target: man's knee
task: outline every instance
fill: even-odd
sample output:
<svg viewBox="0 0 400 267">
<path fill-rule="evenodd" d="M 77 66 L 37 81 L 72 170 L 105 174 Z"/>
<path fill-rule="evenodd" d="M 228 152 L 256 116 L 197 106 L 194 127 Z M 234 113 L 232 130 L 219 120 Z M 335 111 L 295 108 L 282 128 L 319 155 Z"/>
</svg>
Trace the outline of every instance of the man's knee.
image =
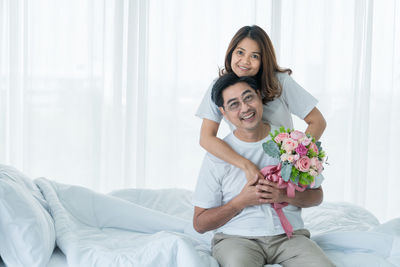
<svg viewBox="0 0 400 267">
<path fill-rule="evenodd" d="M 333 267 L 335 266 L 332 261 L 328 258 L 322 249 L 314 242 L 310 240 L 310 245 L 308 250 L 307 248 L 301 257 L 307 264 L 307 266 L 313 267 L 313 266 L 317 267 L 320 266 Z"/>
<path fill-rule="evenodd" d="M 333 267 L 335 266 L 332 262 L 326 255 L 322 249 L 313 241 L 305 236 L 303 237 L 299 237 L 298 240 L 302 245 L 298 255 L 284 263 L 283 266 L 299 266 L 318 267 L 322 266 L 327 267 Z"/>
<path fill-rule="evenodd" d="M 282 243 L 274 254 L 276 255 L 275 261 L 286 267 L 295 267 L 299 266 L 316 267 L 324 266 L 328 267 L 335 266 L 325 254 L 321 248 L 313 241 L 309 237 L 309 232 L 306 230 L 297 230 L 292 238 Z"/>
<path fill-rule="evenodd" d="M 255 257 L 248 253 L 244 253 L 236 251 L 232 251 L 225 254 L 214 254 L 213 252 L 213 255 L 217 260 L 221 267 L 253 267 L 260 267 L 264 265 L 265 263 L 263 258 L 262 255 L 258 255 Z"/>
<path fill-rule="evenodd" d="M 244 240 L 227 239 L 220 241 L 213 247 L 212 254 L 217 260 L 221 267 L 230 266 L 228 267 L 257 266 L 263 266 L 265 263 L 265 261 L 262 248 L 254 242 L 248 240 Z"/>
<path fill-rule="evenodd" d="M 230 253 L 231 254 L 223 255 L 216 255 L 215 257 L 220 265 L 222 267 L 245 267 L 243 266 L 249 267 L 253 266 L 255 267 L 259 267 L 264 265 L 264 264 L 260 262 L 253 258 L 253 259 L 249 257 L 249 255 L 238 254 Z"/>
</svg>

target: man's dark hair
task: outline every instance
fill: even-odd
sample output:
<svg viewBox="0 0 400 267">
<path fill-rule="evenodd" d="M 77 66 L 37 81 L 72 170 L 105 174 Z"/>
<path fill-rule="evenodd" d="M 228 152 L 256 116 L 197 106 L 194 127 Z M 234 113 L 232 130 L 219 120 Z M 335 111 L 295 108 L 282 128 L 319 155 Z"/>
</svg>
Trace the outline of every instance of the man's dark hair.
<svg viewBox="0 0 400 267">
<path fill-rule="evenodd" d="M 249 76 L 245 76 L 239 77 L 236 74 L 232 73 L 226 73 L 218 78 L 214 85 L 213 84 L 211 96 L 213 102 L 219 107 L 223 107 L 224 100 L 222 96 L 222 92 L 228 87 L 241 82 L 247 83 L 250 87 L 256 91 L 260 91 L 260 90 L 257 85 L 257 81 L 253 78 Z"/>
</svg>

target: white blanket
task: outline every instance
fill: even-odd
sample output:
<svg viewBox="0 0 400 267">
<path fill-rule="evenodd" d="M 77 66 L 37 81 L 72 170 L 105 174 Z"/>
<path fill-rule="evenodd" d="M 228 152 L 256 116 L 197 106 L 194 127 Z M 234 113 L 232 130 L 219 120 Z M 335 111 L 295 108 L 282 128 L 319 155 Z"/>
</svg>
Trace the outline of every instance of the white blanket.
<svg viewBox="0 0 400 267">
<path fill-rule="evenodd" d="M 213 233 L 209 232 L 203 235 L 197 234 L 192 227 L 193 208 L 191 204 L 191 191 L 179 189 L 153 190 L 135 189 L 121 190 L 105 195 L 77 186 L 64 185 L 41 178 L 35 180 L 48 203 L 50 211 L 54 219 L 57 237 L 57 244 L 66 256 L 69 266 L 197 266 L 201 267 L 218 266 L 217 262 L 210 255 L 210 241 Z M 347 203 L 325 204 L 315 208 L 304 209 L 304 217 L 306 226 L 311 232 L 314 240 L 320 245 L 337 266 L 372 266 L 400 266 L 400 218 L 383 225 L 371 214 L 363 209 Z"/>
<path fill-rule="evenodd" d="M 81 187 L 64 185 L 41 178 L 36 181 L 48 203 L 50 211 L 55 221 L 57 244 L 66 256 L 69 266 L 91 266 L 95 267 L 106 266 L 184 266 L 192 267 L 218 266 L 217 262 L 209 254 L 206 246 L 197 240 L 183 233 L 189 221 L 154 210 L 149 209 L 111 195 L 103 195 Z"/>
</svg>

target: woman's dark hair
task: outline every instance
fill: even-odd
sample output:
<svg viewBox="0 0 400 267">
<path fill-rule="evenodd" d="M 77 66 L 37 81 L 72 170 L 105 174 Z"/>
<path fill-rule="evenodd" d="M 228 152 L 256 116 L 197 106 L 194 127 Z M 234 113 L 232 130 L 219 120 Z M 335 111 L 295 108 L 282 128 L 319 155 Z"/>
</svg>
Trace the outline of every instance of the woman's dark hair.
<svg viewBox="0 0 400 267">
<path fill-rule="evenodd" d="M 222 96 L 223 91 L 228 87 L 241 82 L 247 83 L 249 86 L 257 92 L 260 91 L 258 87 L 257 82 L 253 77 L 246 76 L 238 77 L 235 73 L 231 72 L 232 73 L 227 73 L 219 77 L 212 87 L 211 97 L 214 103 L 219 107 L 223 107 L 224 101 L 224 100 Z"/>
<path fill-rule="evenodd" d="M 233 72 L 231 65 L 232 54 L 240 41 L 247 37 L 255 41 L 258 45 L 261 51 L 261 62 L 259 71 L 255 77 L 261 90 L 262 99 L 263 105 L 281 95 L 282 89 L 278 79 L 276 76 L 276 72 L 288 72 L 289 76 L 293 72 L 289 69 L 283 69 L 278 66 L 272 42 L 266 32 L 260 27 L 256 25 L 252 26 L 245 26 L 238 30 L 232 39 L 228 47 L 225 57 L 225 67 L 220 72 L 220 77 L 224 74 Z"/>
</svg>

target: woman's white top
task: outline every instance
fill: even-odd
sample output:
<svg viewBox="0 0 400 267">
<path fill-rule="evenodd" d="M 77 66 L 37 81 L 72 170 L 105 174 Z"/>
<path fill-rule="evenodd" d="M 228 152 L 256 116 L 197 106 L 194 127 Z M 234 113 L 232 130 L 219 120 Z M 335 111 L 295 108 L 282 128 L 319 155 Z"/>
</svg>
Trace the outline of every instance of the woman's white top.
<svg viewBox="0 0 400 267">
<path fill-rule="evenodd" d="M 282 87 L 282 92 L 281 96 L 263 105 L 263 121 L 264 121 L 272 125 L 283 126 L 286 128 L 293 128 L 293 122 L 291 114 L 294 114 L 303 120 L 315 106 L 319 101 L 315 98 L 297 83 L 293 80 L 289 74 L 277 72 L 276 75 Z M 208 89 L 196 113 L 197 116 L 203 119 L 208 119 L 220 123 L 223 116 L 211 98 L 211 94 L 212 88 L 216 80 L 214 80 Z M 235 129 L 235 126 L 225 119 L 232 131 Z"/>
</svg>

